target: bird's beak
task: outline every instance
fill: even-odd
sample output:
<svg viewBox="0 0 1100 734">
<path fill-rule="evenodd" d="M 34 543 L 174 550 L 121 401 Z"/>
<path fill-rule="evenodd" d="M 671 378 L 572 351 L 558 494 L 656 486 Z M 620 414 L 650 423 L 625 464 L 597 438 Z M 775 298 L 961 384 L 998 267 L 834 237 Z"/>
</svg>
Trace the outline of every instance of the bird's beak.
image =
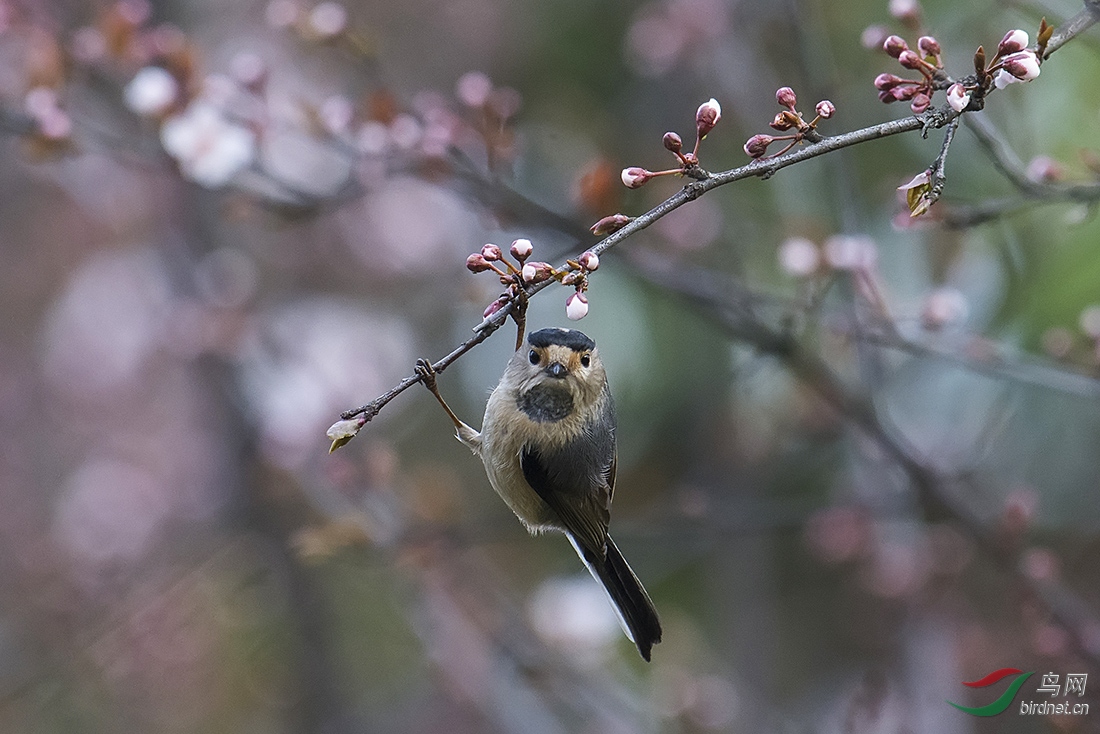
<svg viewBox="0 0 1100 734">
<path fill-rule="evenodd" d="M 559 362 L 553 362 L 544 369 L 551 377 L 559 379 L 564 378 L 568 372 L 567 368 Z"/>
</svg>

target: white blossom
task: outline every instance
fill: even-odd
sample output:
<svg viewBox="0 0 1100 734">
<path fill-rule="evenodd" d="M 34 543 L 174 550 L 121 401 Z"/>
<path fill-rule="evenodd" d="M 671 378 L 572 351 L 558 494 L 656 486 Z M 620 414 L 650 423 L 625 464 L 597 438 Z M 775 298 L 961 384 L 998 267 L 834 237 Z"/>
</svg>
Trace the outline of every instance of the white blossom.
<svg viewBox="0 0 1100 734">
<path fill-rule="evenodd" d="M 164 68 L 157 66 L 149 66 L 141 69 L 126 86 L 124 92 L 124 100 L 128 108 L 138 114 L 148 116 L 157 116 L 167 112 L 176 101 L 179 94 L 179 85 L 174 76 Z"/>
<path fill-rule="evenodd" d="M 162 126 L 160 136 L 163 147 L 177 161 L 184 176 L 207 188 L 216 188 L 224 185 L 237 173 L 249 165 L 256 157 L 256 136 L 250 129 L 229 121 L 220 110 L 206 102 L 196 101 L 181 113 L 170 117 Z"/>
</svg>

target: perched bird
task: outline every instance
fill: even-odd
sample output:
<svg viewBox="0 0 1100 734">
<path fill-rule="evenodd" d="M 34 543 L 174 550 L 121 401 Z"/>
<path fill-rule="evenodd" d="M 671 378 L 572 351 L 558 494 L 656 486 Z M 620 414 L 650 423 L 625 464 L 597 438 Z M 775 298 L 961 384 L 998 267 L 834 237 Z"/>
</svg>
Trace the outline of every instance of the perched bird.
<svg viewBox="0 0 1100 734">
<path fill-rule="evenodd" d="M 416 369 L 426 387 L 434 394 L 455 425 L 457 438 L 481 458 L 492 486 L 532 534 L 554 529 L 565 534 L 592 575 L 606 590 L 626 632 L 645 660 L 650 661 L 652 645 L 661 640 L 662 629 L 651 599 L 608 533 L 616 470 L 615 419 L 613 403 L 606 375 L 593 340 L 577 330 L 549 328 L 530 333 L 524 345 L 514 354 L 488 401 L 481 433 L 459 420 L 440 395 L 430 363 L 420 360 Z"/>
</svg>

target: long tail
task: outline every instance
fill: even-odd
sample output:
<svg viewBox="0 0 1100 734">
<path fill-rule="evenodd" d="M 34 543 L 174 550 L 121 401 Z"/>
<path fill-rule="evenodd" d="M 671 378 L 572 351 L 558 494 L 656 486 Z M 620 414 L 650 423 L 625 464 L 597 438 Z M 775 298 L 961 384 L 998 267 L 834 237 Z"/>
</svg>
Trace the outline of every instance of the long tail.
<svg viewBox="0 0 1100 734">
<path fill-rule="evenodd" d="M 606 551 L 603 555 L 580 546 L 570 534 L 570 539 L 582 560 L 595 579 L 603 586 L 611 600 L 626 634 L 637 647 L 642 657 L 648 662 L 651 658 L 652 645 L 661 641 L 662 629 L 656 610 L 648 594 L 624 558 L 611 537 L 607 537 Z"/>
</svg>

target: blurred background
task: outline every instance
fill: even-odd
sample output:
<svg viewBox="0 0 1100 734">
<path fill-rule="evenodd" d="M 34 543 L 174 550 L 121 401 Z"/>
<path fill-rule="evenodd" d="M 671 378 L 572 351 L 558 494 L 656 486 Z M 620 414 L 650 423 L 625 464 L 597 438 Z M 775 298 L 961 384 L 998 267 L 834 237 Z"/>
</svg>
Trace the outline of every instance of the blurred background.
<svg viewBox="0 0 1100 734">
<path fill-rule="evenodd" d="M 485 243 L 531 238 L 536 259 L 559 263 L 597 242 L 586 228 L 605 214 L 641 214 L 680 188 L 672 176 L 629 191 L 618 180 L 623 166 L 676 167 L 660 136 L 673 129 L 691 146 L 696 106 L 715 96 L 724 116 L 700 149 L 701 166 L 715 172 L 745 164 L 744 140 L 770 130 L 777 86 L 793 86 L 805 117 L 826 97 L 838 111 L 819 127 L 828 136 L 911 115 L 907 103 L 882 105 L 871 82 L 881 72 L 908 74 L 879 49 L 885 33 L 937 36 L 949 74 L 964 76 L 979 43 L 992 50 L 1007 30 L 1061 22 L 1081 9 L 1071 1 L 952 3 L 672 0 L 642 2 L 201 0 L 100 2 L 0 0 L 0 731 L 9 732 L 529 732 L 1100 732 L 1100 252 L 1099 198 L 1100 45 L 1094 29 L 1060 49 L 1033 83 L 1010 85 L 961 126 L 946 162 L 946 195 L 923 219 L 911 219 L 898 190 L 940 154 L 943 130 L 874 141 L 709 192 L 608 252 L 588 291 L 591 313 L 577 325 L 599 343 L 619 409 L 619 468 L 612 532 L 660 610 L 665 634 L 647 666 L 622 634 L 607 603 L 562 537 L 529 537 L 499 499 L 430 396 L 417 386 L 396 398 L 344 448 L 329 456 L 326 427 L 397 383 L 421 356 L 439 359 L 468 337 L 502 287 L 463 263 Z M 1091 702 L 1088 716 L 967 716 L 945 702 L 982 707 L 1005 689 L 961 686 L 999 668 L 1090 676 L 1084 695 L 1041 699 L 1029 684 L 1016 700 Z M 450 404 L 475 427 L 514 344 L 510 324 L 439 377 Z M 564 287 L 533 298 L 529 327 L 566 326 Z"/>
</svg>

